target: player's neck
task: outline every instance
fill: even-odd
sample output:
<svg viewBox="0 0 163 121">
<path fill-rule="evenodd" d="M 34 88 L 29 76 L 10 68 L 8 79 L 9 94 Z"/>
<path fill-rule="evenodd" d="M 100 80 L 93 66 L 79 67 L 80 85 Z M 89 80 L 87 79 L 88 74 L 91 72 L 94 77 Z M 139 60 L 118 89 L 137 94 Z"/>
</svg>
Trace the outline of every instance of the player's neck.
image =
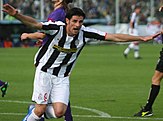
<svg viewBox="0 0 163 121">
<path fill-rule="evenodd" d="M 59 9 L 57 8 L 63 7 L 63 6 L 62 2 L 57 2 L 59 3 L 54 4 L 54 10 Z"/>
</svg>

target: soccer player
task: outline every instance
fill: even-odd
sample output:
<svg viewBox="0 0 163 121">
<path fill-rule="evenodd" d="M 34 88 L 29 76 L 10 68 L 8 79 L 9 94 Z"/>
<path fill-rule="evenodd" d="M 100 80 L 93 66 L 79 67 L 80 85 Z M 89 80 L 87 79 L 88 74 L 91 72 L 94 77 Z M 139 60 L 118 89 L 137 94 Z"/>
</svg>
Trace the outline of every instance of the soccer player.
<svg viewBox="0 0 163 121">
<path fill-rule="evenodd" d="M 2 97 L 4 97 L 6 93 L 9 83 L 7 82 L 3 82 L 1 79 L 0 81 L 0 86 L 2 94 Z"/>
<path fill-rule="evenodd" d="M 53 21 L 51 22 L 60 21 L 65 22 L 65 17 L 66 13 L 68 10 L 69 9 L 68 4 L 73 2 L 73 0 L 51 0 L 53 4 L 54 8 L 53 12 L 51 12 L 48 16 L 47 22 L 48 21 Z M 23 33 L 21 36 L 21 40 L 30 39 L 28 38 L 33 39 L 37 39 L 40 41 L 37 41 L 43 45 L 45 44 L 48 39 L 48 36 L 44 37 L 42 35 L 42 33 L 38 32 L 34 33 Z M 64 116 L 65 116 L 65 121 L 73 121 L 73 120 L 71 112 L 70 102 L 69 102 L 66 112 Z M 35 105 L 32 105 L 28 107 L 34 106 Z M 41 41 L 42 39 L 43 38 L 44 38 L 43 41 Z M 42 119 L 43 121 L 43 116 Z"/>
<path fill-rule="evenodd" d="M 35 108 L 30 111 L 25 117 L 22 121 L 35 121 L 39 120 L 44 113 L 47 118 L 59 118 L 63 116 L 67 108 L 69 100 L 69 78 L 74 67 L 77 59 L 83 48 L 86 44 L 90 38 L 100 40 L 104 40 L 108 41 L 111 40 L 117 42 L 140 41 L 148 41 L 161 34 L 159 33 L 154 35 L 143 37 L 145 36 L 135 36 L 124 34 L 111 34 L 87 27 L 83 27 L 83 22 L 85 17 L 85 13 L 79 8 L 73 8 L 68 11 L 66 15 L 66 24 L 59 22 L 48 22 L 40 23 L 31 17 L 20 14 L 17 10 L 8 4 L 4 4 L 3 7 L 3 11 L 19 20 L 26 25 L 37 29 L 44 30 L 44 36 L 49 36 L 49 38 L 45 44 L 40 48 L 36 54 L 35 58 L 36 74 L 35 72 L 34 87 L 32 100 L 36 102 Z M 53 105 L 46 105 L 51 102 Z"/>
<path fill-rule="evenodd" d="M 138 36 L 138 30 L 137 29 L 138 25 L 139 15 L 141 11 L 141 7 L 140 6 L 136 6 L 133 13 L 132 13 L 129 26 L 129 34 L 132 35 Z M 125 49 L 124 53 L 123 53 L 125 58 L 127 58 L 128 55 L 131 49 L 135 50 L 134 51 L 134 58 L 136 59 L 140 59 L 141 58 L 139 54 L 139 42 L 137 41 L 133 42 L 132 41 L 126 49 Z"/>
<path fill-rule="evenodd" d="M 160 84 L 163 77 L 163 48 L 160 52 L 160 56 L 156 66 L 154 74 L 152 78 L 152 82 L 150 91 L 148 99 L 145 106 L 143 107 L 142 108 L 138 113 L 134 114 L 134 116 L 140 117 L 151 116 L 153 115 L 152 108 L 153 105 L 155 100 L 156 100 L 157 95 L 159 94 L 160 88 Z M 159 10 L 160 12 L 163 11 L 163 5 Z M 163 31 L 162 29 L 162 33 L 163 35 Z"/>
</svg>

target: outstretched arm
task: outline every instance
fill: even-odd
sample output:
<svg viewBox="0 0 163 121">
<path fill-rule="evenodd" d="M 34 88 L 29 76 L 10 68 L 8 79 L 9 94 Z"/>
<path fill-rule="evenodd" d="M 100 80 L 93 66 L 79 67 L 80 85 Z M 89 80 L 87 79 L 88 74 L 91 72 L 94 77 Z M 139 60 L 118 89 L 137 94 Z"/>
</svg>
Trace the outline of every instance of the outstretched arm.
<svg viewBox="0 0 163 121">
<path fill-rule="evenodd" d="M 160 32 L 153 35 L 149 36 L 134 36 L 126 34 L 108 34 L 107 32 L 105 39 L 106 40 L 110 40 L 118 42 L 123 42 L 138 41 L 148 41 L 153 39 L 162 33 Z"/>
<path fill-rule="evenodd" d="M 38 22 L 34 19 L 31 17 L 20 14 L 17 9 L 16 9 L 10 5 L 9 4 L 5 4 L 4 6 L 3 4 L 3 11 L 5 12 L 11 16 L 12 16 L 19 20 L 26 25 L 32 27 L 32 28 L 41 29 L 42 28 L 42 24 Z"/>
</svg>

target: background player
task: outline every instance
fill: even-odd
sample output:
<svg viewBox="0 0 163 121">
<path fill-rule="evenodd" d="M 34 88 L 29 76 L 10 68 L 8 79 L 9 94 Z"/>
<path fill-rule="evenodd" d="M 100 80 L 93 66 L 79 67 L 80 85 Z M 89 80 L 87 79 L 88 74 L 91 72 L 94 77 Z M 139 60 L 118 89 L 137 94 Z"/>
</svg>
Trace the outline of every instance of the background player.
<svg viewBox="0 0 163 121">
<path fill-rule="evenodd" d="M 142 108 L 138 113 L 134 114 L 134 116 L 142 117 L 147 116 L 151 116 L 153 115 L 152 108 L 153 105 L 156 98 L 159 93 L 160 89 L 160 84 L 163 77 L 163 48 L 160 52 L 160 56 L 156 66 L 154 74 L 152 78 L 152 82 L 150 91 L 149 96 L 149 97 L 145 106 L 143 107 Z M 160 12 L 163 11 L 163 5 L 159 10 Z M 163 31 L 162 29 L 162 33 L 163 35 Z"/>
<path fill-rule="evenodd" d="M 66 24 L 59 22 L 53 23 L 51 22 L 39 23 L 34 19 L 28 16 L 25 16 L 19 13 L 16 9 L 6 3 L 3 7 L 3 11 L 14 17 L 30 27 L 38 29 L 43 29 L 44 31 L 49 37 L 48 41 L 40 48 L 35 57 L 35 63 L 36 69 L 34 85 L 33 100 L 37 103 L 34 109 L 31 110 L 28 114 L 22 121 L 38 121 L 45 111 L 47 117 L 52 118 L 59 118 L 63 116 L 66 110 L 69 99 L 69 77 L 75 64 L 78 57 L 83 48 L 90 39 L 91 38 L 99 40 L 108 40 L 106 41 L 112 40 L 116 42 L 141 41 L 147 41 L 152 39 L 160 34 L 160 33 L 153 35 L 145 37 L 141 36 L 135 36 L 124 34 L 111 34 L 100 31 L 83 26 L 83 23 L 85 16 L 84 12 L 79 8 L 73 8 L 68 11 L 66 15 Z M 47 105 L 48 101 L 52 102 L 52 106 Z"/>
<path fill-rule="evenodd" d="M 9 83 L 7 82 L 3 82 L 1 79 L 0 81 L 0 86 L 2 94 L 2 97 L 4 97 L 6 93 Z"/>
<path fill-rule="evenodd" d="M 132 35 L 138 36 L 138 29 L 137 31 L 138 25 L 139 15 L 141 11 L 141 7 L 140 6 L 136 6 L 133 13 L 132 12 L 131 17 L 129 25 L 129 34 Z M 140 59 L 141 58 L 139 54 L 139 42 L 131 42 L 127 48 L 126 48 L 124 52 L 124 56 L 126 59 L 131 49 L 135 50 L 134 51 L 134 55 L 135 59 Z"/>
</svg>

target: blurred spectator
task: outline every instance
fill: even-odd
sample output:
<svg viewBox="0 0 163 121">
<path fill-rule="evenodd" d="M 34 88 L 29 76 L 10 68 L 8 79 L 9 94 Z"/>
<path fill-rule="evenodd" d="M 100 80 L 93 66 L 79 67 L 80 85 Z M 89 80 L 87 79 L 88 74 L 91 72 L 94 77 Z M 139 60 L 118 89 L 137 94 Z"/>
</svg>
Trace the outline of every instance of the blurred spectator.
<svg viewBox="0 0 163 121">
<path fill-rule="evenodd" d="M 0 48 L 3 47 L 3 38 L 0 34 Z"/>
<path fill-rule="evenodd" d="M 86 18 L 89 19 L 105 19 L 107 23 L 105 24 L 110 25 L 115 25 L 116 23 L 116 17 L 115 19 L 116 13 L 115 9 L 116 3 L 116 1 L 114 0 L 74 0 L 74 2 L 72 6 L 82 7 L 82 8 L 86 14 Z M 44 10 L 43 20 L 47 20 L 45 18 L 47 18 L 48 14 L 53 10 L 53 7 L 51 3 L 51 0 L 43 0 L 44 4 L 41 6 L 41 0 L 2 0 L 5 2 L 3 3 L 8 3 L 15 7 L 23 14 L 31 16 L 39 20 L 41 20 L 41 8 Z M 120 23 L 128 23 L 130 19 L 130 16 L 135 6 L 135 5 L 139 5 L 142 7 L 142 11 L 140 17 L 140 25 L 144 25 L 149 23 L 148 20 L 152 17 L 150 16 L 151 12 L 150 8 L 151 4 L 151 0 L 119 0 L 119 17 Z M 163 0 L 154 0 L 154 17 L 156 17 L 162 24 L 163 22 L 163 18 L 162 13 L 159 12 L 158 9 L 163 3 Z M 13 33 L 7 31 L 8 28 L 5 27 L 7 32 L 7 36 L 8 35 L 15 38 L 12 38 L 14 47 L 20 46 L 20 42 L 18 37 L 16 36 L 21 33 L 23 29 L 21 31 L 17 31 Z M 9 21 L 15 20 L 15 18 L 8 15 L 7 15 L 3 17 L 6 20 L 11 20 Z M 3 41 L 0 41 L 0 45 L 2 42 Z"/>
<path fill-rule="evenodd" d="M 25 48 L 29 47 L 29 41 L 31 40 L 27 39 L 23 41 L 22 40 L 22 45 L 21 46 Z"/>
<path fill-rule="evenodd" d="M 159 8 L 162 4 L 163 6 L 163 0 L 155 0 L 155 17 L 158 18 L 161 23 L 163 23 L 163 17 L 162 13 L 158 11 Z M 159 4 L 158 5 L 158 3 L 159 3 Z"/>
<path fill-rule="evenodd" d="M 44 18 L 48 18 L 48 16 L 51 12 L 51 10 L 52 12 L 54 8 L 53 5 L 52 5 L 50 0 L 43 0 L 45 1 L 44 6 L 44 14 L 45 12 Z"/>
<path fill-rule="evenodd" d="M 108 19 L 108 24 L 115 24 L 115 0 L 81 0 L 84 2 L 82 2 L 83 10 L 85 11 L 87 18 L 91 19 L 95 19 L 106 18 L 107 21 Z M 127 23 L 129 22 L 129 18 L 133 8 L 138 4 L 141 6 L 142 6 L 142 12 L 140 16 L 140 21 L 142 22 L 138 24 L 147 24 L 147 19 L 150 15 L 150 0 L 119 0 L 119 2 L 120 8 L 119 6 L 120 14 L 120 22 L 123 23 Z M 6 2 L 17 8 L 24 14 L 29 15 L 36 18 L 36 19 L 40 19 L 40 8 L 40 0 L 5 0 L 5 2 Z M 163 21 L 163 17 L 159 11 L 158 13 L 158 9 L 160 6 L 160 4 L 163 4 L 163 0 L 154 0 L 154 7 L 155 17 L 157 17 L 162 23 Z M 47 18 L 47 16 L 53 9 L 53 8 L 50 3 L 50 0 L 44 0 L 44 7 L 43 5 L 44 13 L 44 18 Z M 82 1 L 75 0 L 74 0 L 74 4 L 77 5 L 79 6 L 77 7 L 81 7 L 81 5 L 75 3 L 79 3 Z"/>
<path fill-rule="evenodd" d="M 99 18 L 105 18 L 107 19 L 109 24 L 112 23 L 116 24 L 115 23 L 115 0 L 83 0 L 83 10 L 85 11 L 87 18 L 91 19 L 94 18 L 98 19 Z M 140 19 L 141 23 L 139 24 L 145 24 L 147 23 L 146 19 L 150 14 L 150 0 L 120 0 L 120 8 L 119 6 L 120 12 L 120 22 L 123 23 L 128 23 L 130 15 L 134 6 L 134 5 L 138 4 L 143 7 L 142 11 L 142 14 Z M 8 0 L 5 2 L 7 2 L 15 7 L 16 7 L 21 10 L 22 13 L 28 15 L 32 16 L 38 19 L 40 18 L 40 0 Z M 44 0 L 44 11 L 45 15 L 44 18 L 48 17 L 47 16 L 51 11 L 53 7 L 51 6 L 50 1 L 51 0 Z M 159 3 L 163 3 L 163 0 L 155 0 L 155 14 L 162 22 L 163 17 L 161 17 L 160 13 L 157 11 L 160 4 L 156 4 Z M 75 0 L 75 2 L 79 2 L 80 1 Z M 79 7 L 81 7 L 80 5 Z"/>
<path fill-rule="evenodd" d="M 14 45 L 12 45 L 12 40 L 8 37 L 7 36 L 4 40 L 4 44 L 3 42 L 4 46 L 4 48 L 10 48 Z"/>
<path fill-rule="evenodd" d="M 155 18 L 153 18 L 150 20 L 149 21 L 147 25 L 147 29 L 146 32 L 147 30 L 147 35 L 151 35 L 156 33 L 160 31 L 161 29 L 161 22 Z M 160 43 L 162 43 L 162 39 L 161 36 L 159 36 L 155 38 L 153 42 L 156 43 L 162 44 Z"/>
<path fill-rule="evenodd" d="M 87 19 L 88 18 L 93 18 L 91 19 L 96 18 L 98 18 L 100 15 L 97 9 L 97 7 L 93 1 L 91 0 L 87 0 L 89 1 L 85 1 L 84 4 L 85 8 L 84 6 L 85 10 L 84 10 L 86 14 Z"/>
<path fill-rule="evenodd" d="M 36 19 L 37 16 L 34 14 L 34 12 L 35 14 L 34 9 L 38 9 L 36 8 L 34 8 L 34 4 L 33 0 L 29 0 L 29 1 L 24 2 L 24 8 L 22 8 L 21 12 L 26 15 L 28 15 L 34 17 L 34 15 Z"/>
<path fill-rule="evenodd" d="M 13 16 L 7 15 L 6 15 L 4 19 L 4 20 L 13 21 L 11 20 L 16 20 Z"/>
<path fill-rule="evenodd" d="M 97 1 L 98 10 L 100 14 L 101 19 L 102 18 L 105 18 L 107 21 L 108 26 L 109 24 L 113 24 L 113 20 L 115 19 L 113 19 L 115 16 L 115 11 L 114 7 L 110 7 L 113 6 L 115 6 L 115 1 L 113 0 L 108 0 L 110 1 L 106 0 L 102 0 L 104 1 L 98 0 Z"/>
</svg>

